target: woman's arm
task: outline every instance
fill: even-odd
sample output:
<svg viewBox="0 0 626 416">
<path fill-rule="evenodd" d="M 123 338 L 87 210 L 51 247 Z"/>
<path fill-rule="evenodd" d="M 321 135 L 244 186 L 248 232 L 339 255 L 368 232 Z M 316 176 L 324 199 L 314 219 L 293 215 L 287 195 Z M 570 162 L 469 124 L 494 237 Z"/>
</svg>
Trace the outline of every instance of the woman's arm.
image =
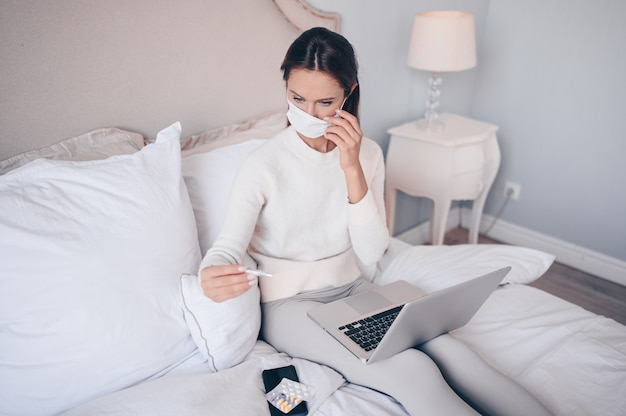
<svg viewBox="0 0 626 416">
<path fill-rule="evenodd" d="M 373 159 L 366 162 L 372 164 L 369 184 L 361 162 L 361 158 L 363 135 L 358 120 L 354 115 L 342 110 L 337 110 L 338 117 L 324 119 L 334 125 L 327 129 L 326 138 L 334 142 L 340 150 L 340 164 L 345 176 L 348 193 L 349 211 L 349 227 L 352 245 L 356 254 L 360 261 L 367 265 L 375 263 L 381 258 L 389 243 L 389 234 L 387 229 L 384 202 L 384 162 L 381 151 L 374 154 L 369 153 L 364 157 Z"/>
<path fill-rule="evenodd" d="M 368 156 L 371 160 L 367 161 L 367 174 L 369 185 L 368 193 L 356 204 L 349 204 L 349 232 L 354 251 L 361 262 L 365 265 L 375 264 L 383 255 L 389 244 L 389 234 L 386 222 L 384 199 L 384 179 L 385 167 L 382 152 L 379 148 L 373 149 L 369 148 Z"/>
<path fill-rule="evenodd" d="M 337 110 L 338 117 L 326 117 L 324 120 L 333 125 L 327 129 L 325 137 L 329 140 L 336 144 L 340 152 L 340 164 L 345 176 L 348 194 L 348 201 L 352 204 L 359 202 L 366 194 L 368 190 L 366 179 L 360 161 L 360 149 L 363 135 L 360 126 L 356 117 L 346 111 L 341 110 Z"/>
<path fill-rule="evenodd" d="M 199 269 L 200 282 L 206 296 L 216 302 L 221 302 L 239 296 L 258 283 L 256 277 L 245 273 L 246 268 L 242 263 L 263 203 L 262 191 L 254 182 L 255 175 L 253 169 L 244 164 L 238 173 L 233 185 L 226 214 L 222 228 L 218 237 L 212 247 L 208 250 L 201 263 Z"/>
</svg>

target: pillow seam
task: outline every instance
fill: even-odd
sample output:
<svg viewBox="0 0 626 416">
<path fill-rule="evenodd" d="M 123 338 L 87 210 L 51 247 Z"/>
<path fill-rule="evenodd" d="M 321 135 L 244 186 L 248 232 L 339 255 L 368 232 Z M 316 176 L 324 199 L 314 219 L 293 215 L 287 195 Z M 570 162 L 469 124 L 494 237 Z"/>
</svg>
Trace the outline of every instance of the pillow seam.
<svg viewBox="0 0 626 416">
<path fill-rule="evenodd" d="M 210 360 L 210 364 L 215 372 L 218 372 L 218 370 L 215 363 L 215 359 L 211 353 L 208 343 L 208 339 L 204 335 L 203 331 L 198 319 L 189 306 L 185 297 L 183 287 L 183 283 L 184 285 L 183 278 L 187 275 L 183 274 L 180 278 L 181 283 L 180 288 L 181 286 L 181 297 L 185 308 L 191 315 L 198 329 L 200 336 L 204 342 L 207 354 Z"/>
</svg>

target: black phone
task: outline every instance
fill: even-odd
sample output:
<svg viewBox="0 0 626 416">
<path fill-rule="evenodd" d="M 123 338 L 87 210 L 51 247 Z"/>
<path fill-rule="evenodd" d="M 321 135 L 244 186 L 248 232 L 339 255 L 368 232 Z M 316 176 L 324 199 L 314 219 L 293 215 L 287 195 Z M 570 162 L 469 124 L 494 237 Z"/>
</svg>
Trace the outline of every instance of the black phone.
<svg viewBox="0 0 626 416">
<path fill-rule="evenodd" d="M 262 372 L 262 376 L 266 393 L 269 392 L 279 384 L 284 377 L 293 381 L 299 382 L 295 367 L 291 365 L 288 366 L 265 370 Z M 308 413 L 308 409 L 305 401 L 302 401 L 288 413 L 284 413 L 280 410 L 268 402 L 271 416 L 283 416 L 287 415 L 294 416 L 306 416 Z"/>
</svg>

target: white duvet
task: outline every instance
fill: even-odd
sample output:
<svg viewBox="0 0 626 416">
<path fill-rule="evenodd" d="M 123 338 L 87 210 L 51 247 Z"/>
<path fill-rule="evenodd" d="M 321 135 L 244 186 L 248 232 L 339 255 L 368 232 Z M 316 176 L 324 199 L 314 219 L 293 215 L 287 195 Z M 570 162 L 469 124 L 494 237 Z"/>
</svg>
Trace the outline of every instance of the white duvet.
<svg viewBox="0 0 626 416">
<path fill-rule="evenodd" d="M 626 415 L 626 327 L 610 319 L 599 316 L 537 289 L 521 284 L 511 283 L 495 291 L 469 323 L 451 334 L 467 344 L 497 369 L 517 381 L 540 399 L 557 415 Z M 264 395 L 261 373 L 262 369 L 294 364 L 302 382 L 316 387 L 316 396 L 309 404 L 310 414 L 327 416 L 342 414 L 387 415 L 405 415 L 404 409 L 388 396 L 348 383 L 335 371 L 305 360 L 291 358 L 276 352 L 268 345 L 260 341 L 243 363 L 227 370 L 212 374 L 194 373 L 164 377 L 92 401 L 70 411 L 65 415 L 168 415 L 172 414 L 197 415 L 216 415 L 269 414 Z M 407 248 L 400 245 L 377 279 L 383 283 L 392 273 L 428 290 L 453 283 L 445 279 L 463 279 L 467 273 L 455 273 L 455 266 L 433 280 L 439 253 L 444 248 L 422 247 Z M 519 256 L 519 267 L 539 267 L 538 263 L 521 257 L 529 252 L 499 248 L 500 256 L 484 267 L 499 267 L 502 262 L 514 263 L 510 255 Z M 464 246 L 453 250 L 447 246 L 447 261 L 453 260 L 458 267 L 478 255 L 476 246 Z M 524 271 L 519 268 L 509 279 L 524 279 Z M 431 261 L 415 262 L 423 255 Z"/>
<path fill-rule="evenodd" d="M 623 326 L 612 320 L 593 314 L 537 289 L 521 285 L 509 285 L 496 291 L 468 325 L 452 333 L 474 348 L 482 357 L 501 371 L 516 380 L 539 398 L 557 415 L 626 415 L 626 334 Z M 342 377 L 331 369 L 303 360 L 290 358 L 273 350 L 269 345 L 259 341 L 244 363 L 218 373 L 194 373 L 160 378 L 104 397 L 67 412 L 66 416 L 89 415 L 217 415 L 268 414 L 260 373 L 264 369 L 294 364 L 302 382 L 316 387 L 316 397 L 308 404 L 312 414 L 321 415 L 354 414 L 406 415 L 403 409 L 390 397 L 361 387 L 345 383 Z"/>
<path fill-rule="evenodd" d="M 461 245 L 457 246 L 429 246 L 401 247 L 377 279 L 380 284 L 396 278 L 408 280 L 426 292 L 436 290 L 485 272 L 509 265 L 514 268 L 504 281 L 510 283 L 496 290 L 467 325 L 451 333 L 473 348 L 483 359 L 530 391 L 557 415 L 626 415 L 626 327 L 608 318 L 600 316 L 538 289 L 519 283 L 529 283 L 541 276 L 551 261 L 535 250 L 510 246 Z"/>
<path fill-rule="evenodd" d="M 626 328 L 613 320 L 592 313 L 538 289 L 522 285 L 509 285 L 496 291 L 483 306 L 468 325 L 453 332 L 453 335 L 465 342 L 496 368 L 517 381 L 550 408 L 557 415 L 626 415 Z"/>
</svg>

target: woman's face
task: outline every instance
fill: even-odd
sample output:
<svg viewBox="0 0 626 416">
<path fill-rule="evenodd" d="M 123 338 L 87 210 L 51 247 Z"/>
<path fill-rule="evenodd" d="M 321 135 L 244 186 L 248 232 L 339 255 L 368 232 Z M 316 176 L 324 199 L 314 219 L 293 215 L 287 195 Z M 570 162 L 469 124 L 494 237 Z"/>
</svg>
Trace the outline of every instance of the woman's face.
<svg viewBox="0 0 626 416">
<path fill-rule="evenodd" d="M 335 78 L 325 72 L 302 69 L 293 69 L 290 73 L 287 82 L 287 91 L 288 99 L 299 108 L 309 114 L 320 119 L 335 116 L 335 110 L 340 109 L 344 101 L 344 91 Z"/>
</svg>

